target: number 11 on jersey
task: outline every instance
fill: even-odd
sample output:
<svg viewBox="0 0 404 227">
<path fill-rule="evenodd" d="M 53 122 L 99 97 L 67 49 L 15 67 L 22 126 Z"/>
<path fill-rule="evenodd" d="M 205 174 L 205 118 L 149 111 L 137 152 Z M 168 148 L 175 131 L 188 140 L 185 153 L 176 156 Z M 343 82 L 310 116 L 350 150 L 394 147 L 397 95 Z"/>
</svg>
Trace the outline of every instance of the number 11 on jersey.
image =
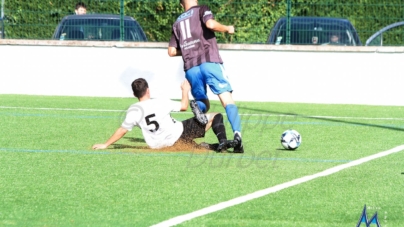
<svg viewBox="0 0 404 227">
<path fill-rule="evenodd" d="M 189 19 L 185 19 L 187 20 L 184 20 L 180 22 L 181 32 L 184 40 L 188 38 L 191 38 L 192 37 L 191 32 Z"/>
</svg>

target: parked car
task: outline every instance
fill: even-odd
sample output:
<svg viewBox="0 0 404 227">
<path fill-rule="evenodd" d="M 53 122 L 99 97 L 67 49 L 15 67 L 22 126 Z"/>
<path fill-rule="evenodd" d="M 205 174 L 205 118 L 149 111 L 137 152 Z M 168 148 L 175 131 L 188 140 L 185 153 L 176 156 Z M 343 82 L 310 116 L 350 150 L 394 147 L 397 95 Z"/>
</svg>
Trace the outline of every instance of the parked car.
<svg viewBox="0 0 404 227">
<path fill-rule="evenodd" d="M 63 18 L 56 28 L 52 38 L 59 40 L 71 40 L 104 41 L 121 40 L 120 19 L 121 19 L 120 15 L 102 14 L 87 14 L 85 15 L 70 15 Z M 124 34 L 121 41 L 147 41 L 147 38 L 142 28 L 139 24 L 133 17 L 125 16 L 123 30 Z"/>
<path fill-rule="evenodd" d="M 287 18 L 285 17 L 279 19 L 271 30 L 267 40 L 267 44 L 283 45 L 281 44 L 304 45 L 319 45 L 328 44 L 332 35 L 336 35 L 339 36 L 339 45 L 356 46 L 361 46 L 362 44 L 356 30 L 349 20 L 342 18 L 320 17 L 290 17 L 290 43 L 287 43 Z"/>
<path fill-rule="evenodd" d="M 367 46 L 382 46 L 386 45 L 391 46 L 403 46 L 404 44 L 404 21 L 400 21 L 402 22 L 397 22 L 384 27 L 372 35 L 372 36 L 368 38 L 365 44 Z M 385 41 L 391 41 L 389 42 L 385 43 L 387 42 Z"/>
</svg>

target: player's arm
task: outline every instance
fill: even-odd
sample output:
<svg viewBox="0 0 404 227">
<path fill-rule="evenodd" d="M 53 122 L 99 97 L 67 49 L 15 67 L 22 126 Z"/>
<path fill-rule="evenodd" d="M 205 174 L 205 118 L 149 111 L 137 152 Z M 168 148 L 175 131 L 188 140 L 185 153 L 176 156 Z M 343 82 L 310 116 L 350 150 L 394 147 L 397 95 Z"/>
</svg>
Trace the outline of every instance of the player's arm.
<svg viewBox="0 0 404 227">
<path fill-rule="evenodd" d="M 105 149 L 110 145 L 114 143 L 123 137 L 128 131 L 128 130 L 121 127 L 115 131 L 115 133 L 103 144 L 96 144 L 91 147 L 94 149 Z"/>
<path fill-rule="evenodd" d="M 227 26 L 220 23 L 213 19 L 209 19 L 205 24 L 207 28 L 208 28 L 215 32 L 225 32 L 231 34 L 233 34 L 235 31 L 234 26 L 231 25 Z"/>
<path fill-rule="evenodd" d="M 172 32 L 169 43 L 168 48 L 168 54 L 170 57 L 181 56 L 182 56 L 182 54 L 179 43 L 178 44 L 179 40 L 176 37 L 173 29 Z"/>
<path fill-rule="evenodd" d="M 184 80 L 182 84 L 181 85 L 182 94 L 181 105 L 181 111 L 186 111 L 188 109 L 189 101 L 189 92 L 191 88 L 190 84 L 189 84 L 188 80 Z"/>
<path fill-rule="evenodd" d="M 181 56 L 182 54 L 181 49 L 178 49 L 174 47 L 168 47 L 168 54 L 170 57 Z"/>
</svg>

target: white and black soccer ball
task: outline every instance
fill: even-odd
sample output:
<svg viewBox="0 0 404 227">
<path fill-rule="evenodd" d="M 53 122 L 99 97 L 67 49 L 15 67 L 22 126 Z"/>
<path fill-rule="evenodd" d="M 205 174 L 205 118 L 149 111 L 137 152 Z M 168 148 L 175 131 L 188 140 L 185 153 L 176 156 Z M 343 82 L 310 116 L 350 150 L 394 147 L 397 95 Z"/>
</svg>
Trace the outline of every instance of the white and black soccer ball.
<svg viewBox="0 0 404 227">
<path fill-rule="evenodd" d="M 291 129 L 287 129 L 289 130 L 284 131 L 281 136 L 281 143 L 284 148 L 290 150 L 294 150 L 298 148 L 301 144 L 302 140 L 300 133 L 295 130 Z"/>
</svg>

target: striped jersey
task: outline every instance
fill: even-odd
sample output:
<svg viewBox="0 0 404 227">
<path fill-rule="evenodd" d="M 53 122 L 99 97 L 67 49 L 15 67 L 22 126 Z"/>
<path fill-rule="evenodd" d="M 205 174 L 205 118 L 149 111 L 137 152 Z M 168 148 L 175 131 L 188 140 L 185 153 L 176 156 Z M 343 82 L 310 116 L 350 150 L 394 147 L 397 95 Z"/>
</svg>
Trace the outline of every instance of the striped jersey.
<svg viewBox="0 0 404 227">
<path fill-rule="evenodd" d="M 171 38 L 169 44 L 170 47 L 174 47 L 181 50 L 184 63 L 184 70 L 186 71 L 191 68 L 206 62 L 224 63 L 223 62 L 219 54 L 215 33 L 206 27 L 206 22 L 210 19 L 214 19 L 214 16 L 208 6 L 203 5 L 201 6 L 194 6 L 179 16 L 173 25 Z"/>
</svg>

